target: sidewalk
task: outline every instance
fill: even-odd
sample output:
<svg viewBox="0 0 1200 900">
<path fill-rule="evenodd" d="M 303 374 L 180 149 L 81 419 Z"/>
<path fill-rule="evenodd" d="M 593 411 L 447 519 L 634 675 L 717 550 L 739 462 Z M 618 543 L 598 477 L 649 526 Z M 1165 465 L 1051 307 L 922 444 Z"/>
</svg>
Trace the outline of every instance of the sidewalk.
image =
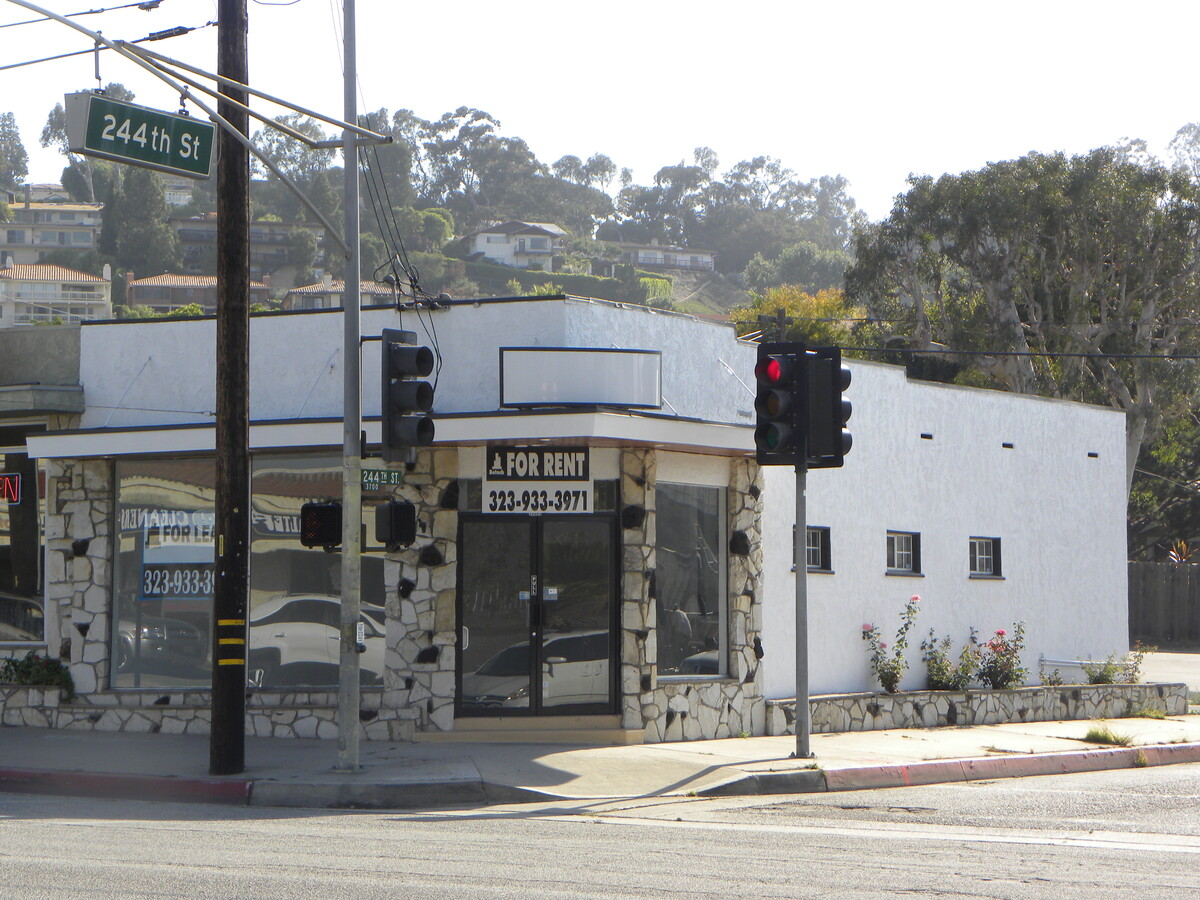
<svg viewBox="0 0 1200 900">
<path fill-rule="evenodd" d="M 559 745 L 455 743 L 421 744 L 363 742 L 360 747 L 361 772 L 334 772 L 338 754 L 334 741 L 246 738 L 246 773 L 224 777 L 208 776 L 209 738 L 204 736 L 63 731 L 15 727 L 0 728 L 0 791 L 285 807 L 390 809 L 479 805 L 552 800 L 607 800 L 670 795 L 722 796 L 847 790 L 1200 762 L 1200 714 L 1163 719 L 1118 719 L 1106 723 L 1113 732 L 1133 738 L 1128 749 L 1081 742 L 1094 721 L 1074 721 L 812 735 L 813 760 L 789 759 L 796 746 L 795 737 L 765 737 L 619 747 L 580 747 Z"/>
</svg>

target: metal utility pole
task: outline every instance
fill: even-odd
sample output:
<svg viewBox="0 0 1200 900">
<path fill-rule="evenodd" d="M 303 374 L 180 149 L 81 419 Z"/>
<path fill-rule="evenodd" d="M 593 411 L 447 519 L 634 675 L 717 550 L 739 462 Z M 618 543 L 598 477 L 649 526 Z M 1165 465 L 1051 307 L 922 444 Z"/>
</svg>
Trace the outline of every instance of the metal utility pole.
<svg viewBox="0 0 1200 900">
<path fill-rule="evenodd" d="M 360 621 L 361 551 L 361 482 L 360 281 L 359 198 L 357 134 L 348 127 L 343 131 L 345 240 L 349 250 L 343 286 L 344 335 L 343 358 L 344 419 L 340 645 L 338 712 L 337 769 L 345 772 L 359 770 L 360 671 L 358 630 Z M 344 0 L 344 121 L 349 125 L 357 124 L 355 0 Z"/>
<path fill-rule="evenodd" d="M 250 479 L 248 390 L 249 382 L 249 159 L 247 149 L 233 135 L 221 130 L 217 175 L 217 271 L 218 293 L 216 321 L 216 487 L 215 507 L 217 544 L 214 607 L 212 696 L 209 771 L 216 776 L 244 772 L 247 607 Z M 218 0 L 218 74 L 242 85 L 248 82 L 246 0 Z M 221 99 L 218 113 L 244 135 L 248 132 L 248 114 L 233 103 Z M 245 104 L 246 93 L 222 82 L 221 93 Z"/>
<path fill-rule="evenodd" d="M 806 487 L 807 465 L 802 463 L 795 467 L 795 479 L 796 501 L 793 557 L 796 561 L 795 584 L 795 657 L 796 705 L 795 713 L 796 757 L 802 759 L 811 758 L 810 737 L 811 732 L 808 667 L 807 542 L 806 509 Z"/>
</svg>

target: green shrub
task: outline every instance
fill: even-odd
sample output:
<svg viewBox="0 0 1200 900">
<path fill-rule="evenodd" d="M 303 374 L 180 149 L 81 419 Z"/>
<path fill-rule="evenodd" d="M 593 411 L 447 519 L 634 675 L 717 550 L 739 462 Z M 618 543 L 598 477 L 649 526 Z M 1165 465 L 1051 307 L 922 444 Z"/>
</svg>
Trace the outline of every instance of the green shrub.
<svg viewBox="0 0 1200 900">
<path fill-rule="evenodd" d="M 958 662 L 952 662 L 950 657 L 951 637 L 945 637 L 939 641 L 931 628 L 927 639 L 920 644 L 924 654 L 922 658 L 926 665 L 929 690 L 964 690 L 969 687 L 978 664 L 979 651 L 973 628 L 970 639 L 960 652 Z"/>
<path fill-rule="evenodd" d="M 0 682 L 21 685 L 59 687 L 62 692 L 63 699 L 70 700 L 75 696 L 73 680 L 67 667 L 59 660 L 38 655 L 34 650 L 21 659 L 13 658 L 0 660 Z"/>
<path fill-rule="evenodd" d="M 1124 668 L 1123 663 L 1118 661 L 1115 654 L 1109 656 L 1103 661 L 1082 663 L 1082 668 L 1089 684 L 1094 685 L 1104 685 L 1120 683 Z"/>
<path fill-rule="evenodd" d="M 1029 673 L 1021 664 L 1020 653 L 1023 648 L 1024 622 L 1019 622 L 1014 625 L 1013 637 L 1009 638 L 1005 629 L 998 629 L 992 639 L 980 645 L 979 664 L 975 674 L 978 679 L 996 689 L 1006 689 L 1022 684 Z"/>
</svg>

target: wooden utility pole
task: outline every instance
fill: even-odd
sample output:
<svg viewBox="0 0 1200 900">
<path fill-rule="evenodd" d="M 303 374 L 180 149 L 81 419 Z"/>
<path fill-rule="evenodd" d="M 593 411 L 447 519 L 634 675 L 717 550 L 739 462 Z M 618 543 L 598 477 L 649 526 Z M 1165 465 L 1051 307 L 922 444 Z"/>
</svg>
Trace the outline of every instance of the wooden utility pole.
<svg viewBox="0 0 1200 900">
<path fill-rule="evenodd" d="M 250 478 L 248 388 L 249 384 L 249 155 L 244 145 L 223 129 L 218 133 L 217 202 L 216 429 L 216 493 L 215 502 L 217 546 L 214 609 L 212 695 L 209 772 L 215 776 L 244 772 L 247 609 Z M 246 0 L 218 0 L 218 74 L 242 85 L 248 82 Z M 224 99 L 218 103 L 218 113 L 244 135 L 248 134 L 248 114 Z M 245 104 L 247 93 L 224 83 L 220 92 Z"/>
</svg>

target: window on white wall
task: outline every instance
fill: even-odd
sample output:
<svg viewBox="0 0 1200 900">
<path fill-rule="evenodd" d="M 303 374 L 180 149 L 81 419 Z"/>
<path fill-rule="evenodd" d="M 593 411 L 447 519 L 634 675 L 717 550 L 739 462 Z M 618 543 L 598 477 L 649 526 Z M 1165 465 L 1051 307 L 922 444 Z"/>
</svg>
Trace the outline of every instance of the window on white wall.
<svg viewBox="0 0 1200 900">
<path fill-rule="evenodd" d="M 887 535 L 887 570 L 889 574 L 917 574 L 921 573 L 920 562 L 920 533 L 889 531 Z"/>
<path fill-rule="evenodd" d="M 806 554 L 807 570 L 814 572 L 832 572 L 830 527 L 813 526 L 807 528 L 806 539 Z"/>
<path fill-rule="evenodd" d="M 985 537 L 970 537 L 969 542 L 969 564 L 971 577 L 1002 577 L 1000 548 L 1001 544 L 1000 538 Z"/>
</svg>

